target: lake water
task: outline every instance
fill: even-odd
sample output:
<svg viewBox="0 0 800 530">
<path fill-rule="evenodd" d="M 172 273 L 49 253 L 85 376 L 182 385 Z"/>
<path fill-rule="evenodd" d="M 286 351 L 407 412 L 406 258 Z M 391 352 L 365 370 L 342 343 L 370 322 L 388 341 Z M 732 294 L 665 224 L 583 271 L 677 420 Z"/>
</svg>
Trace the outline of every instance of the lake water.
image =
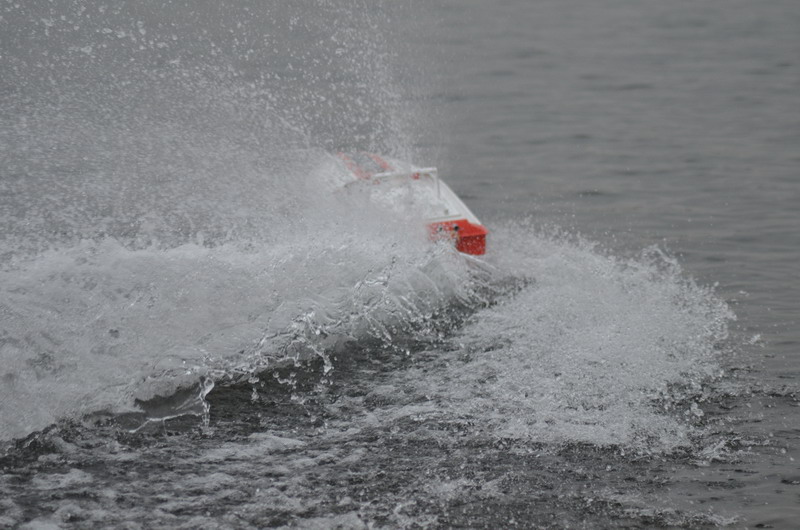
<svg viewBox="0 0 800 530">
<path fill-rule="evenodd" d="M 795 527 L 800 511 L 800 5 L 795 2 L 603 0 L 388 2 L 304 0 L 300 2 L 90 2 L 59 4 L 35 1 L 0 6 L 0 500 L 0 526 L 399 528 L 434 527 Z M 434 166 L 491 230 L 487 255 L 473 260 L 429 241 L 416 223 L 340 194 L 320 193 L 331 170 L 324 151 L 370 150 Z"/>
</svg>

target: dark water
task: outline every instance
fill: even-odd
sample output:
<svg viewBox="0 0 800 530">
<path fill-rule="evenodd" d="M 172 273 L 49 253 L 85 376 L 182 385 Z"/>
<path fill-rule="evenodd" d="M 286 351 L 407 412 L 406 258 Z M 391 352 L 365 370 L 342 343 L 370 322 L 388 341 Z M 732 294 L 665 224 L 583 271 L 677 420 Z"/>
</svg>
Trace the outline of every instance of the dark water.
<svg viewBox="0 0 800 530">
<path fill-rule="evenodd" d="M 800 515 L 800 331 L 800 155 L 800 7 L 794 2 L 459 1 L 386 3 L 308 0 L 286 6 L 276 2 L 6 3 L 0 10 L 0 444 L 0 527 L 294 527 L 307 528 L 426 527 L 794 527 Z M 414 223 L 323 189 L 331 170 L 323 151 L 365 149 L 440 167 L 441 174 L 492 230 L 487 256 L 474 260 L 430 243 Z"/>
</svg>

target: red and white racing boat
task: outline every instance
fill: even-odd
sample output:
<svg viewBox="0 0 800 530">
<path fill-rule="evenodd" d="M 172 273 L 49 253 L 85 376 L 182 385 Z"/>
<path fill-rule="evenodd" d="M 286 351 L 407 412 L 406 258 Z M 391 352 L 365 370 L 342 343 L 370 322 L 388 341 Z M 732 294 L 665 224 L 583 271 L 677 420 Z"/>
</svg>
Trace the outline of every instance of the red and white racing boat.
<svg viewBox="0 0 800 530">
<path fill-rule="evenodd" d="M 344 184 L 345 188 L 368 184 L 377 186 L 369 190 L 374 191 L 372 199 L 394 209 L 413 209 L 415 215 L 421 215 L 427 225 L 432 239 L 448 239 L 454 241 L 456 248 L 461 252 L 474 255 L 485 255 L 488 231 L 457 195 L 439 178 L 436 167 L 421 168 L 374 154 L 360 152 L 358 153 L 337 153 L 338 160 L 352 179 Z"/>
</svg>

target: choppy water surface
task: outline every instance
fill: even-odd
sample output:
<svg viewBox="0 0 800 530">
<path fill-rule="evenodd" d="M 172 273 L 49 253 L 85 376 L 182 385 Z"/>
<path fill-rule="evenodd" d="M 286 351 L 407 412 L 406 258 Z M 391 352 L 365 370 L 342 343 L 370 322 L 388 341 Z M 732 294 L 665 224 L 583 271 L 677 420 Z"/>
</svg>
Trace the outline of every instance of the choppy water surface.
<svg viewBox="0 0 800 530">
<path fill-rule="evenodd" d="M 732 526 L 790 527 L 800 514 L 798 429 L 800 198 L 797 169 L 800 10 L 791 2 L 565 2 L 370 3 L 353 1 L 278 3 L 9 3 L 0 8 L 0 218 L 0 467 L 0 526 L 235 527 L 567 527 Z M 364 149 L 441 167 L 442 175 L 492 229 L 488 255 L 473 259 L 430 241 L 416 223 L 329 189 L 333 168 L 324 151 Z"/>
</svg>

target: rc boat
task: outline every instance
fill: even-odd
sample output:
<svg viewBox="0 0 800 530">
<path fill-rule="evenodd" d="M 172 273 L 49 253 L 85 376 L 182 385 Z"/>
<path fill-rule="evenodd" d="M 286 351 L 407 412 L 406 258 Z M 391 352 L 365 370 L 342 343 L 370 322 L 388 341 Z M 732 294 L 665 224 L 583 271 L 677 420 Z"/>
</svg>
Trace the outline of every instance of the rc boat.
<svg viewBox="0 0 800 530">
<path fill-rule="evenodd" d="M 407 210 L 415 215 L 420 215 L 427 226 L 431 238 L 435 240 L 451 240 L 460 252 L 473 255 L 483 255 L 486 251 L 486 238 L 488 231 L 475 215 L 439 176 L 436 167 L 418 167 L 389 158 L 370 153 L 360 152 L 356 153 L 338 153 L 336 157 L 348 179 L 341 187 L 345 189 L 369 186 L 371 199 L 395 210 Z"/>
</svg>

